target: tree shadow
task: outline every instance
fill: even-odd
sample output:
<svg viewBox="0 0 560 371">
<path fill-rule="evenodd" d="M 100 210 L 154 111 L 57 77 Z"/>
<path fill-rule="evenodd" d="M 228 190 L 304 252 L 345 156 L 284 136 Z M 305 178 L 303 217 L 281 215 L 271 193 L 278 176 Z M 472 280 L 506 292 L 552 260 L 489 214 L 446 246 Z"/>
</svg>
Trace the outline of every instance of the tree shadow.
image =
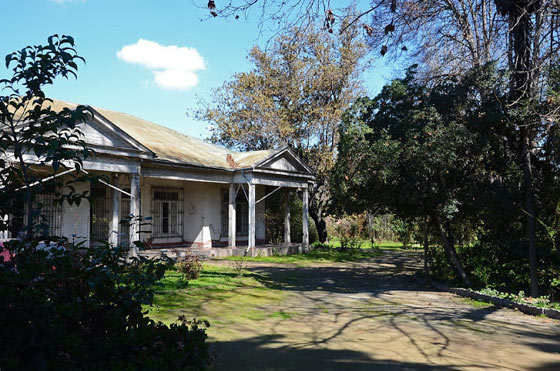
<svg viewBox="0 0 560 371">
<path fill-rule="evenodd" d="M 388 359 L 375 359 L 366 353 L 354 350 L 342 349 L 313 348 L 288 345 L 283 341 L 283 335 L 264 335 L 245 339 L 211 343 L 211 349 L 215 356 L 215 367 L 219 370 L 249 370 L 253 369 L 266 370 L 294 370 L 298 369 L 315 370 L 420 370 L 454 370 L 459 368 L 452 366 L 443 366 L 412 362 L 401 362 Z"/>
</svg>

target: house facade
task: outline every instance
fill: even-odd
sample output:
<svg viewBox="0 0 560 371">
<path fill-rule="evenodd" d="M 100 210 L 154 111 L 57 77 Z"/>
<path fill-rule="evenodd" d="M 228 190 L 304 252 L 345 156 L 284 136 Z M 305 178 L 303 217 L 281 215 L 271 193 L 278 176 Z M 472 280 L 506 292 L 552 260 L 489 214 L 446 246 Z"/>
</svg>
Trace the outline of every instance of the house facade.
<svg viewBox="0 0 560 371">
<path fill-rule="evenodd" d="M 85 141 L 96 154 L 84 160 L 82 172 L 104 175 L 105 181 L 93 184 L 84 182 L 72 185 L 77 192 L 89 191 L 90 201 L 75 205 L 49 203 L 49 193 L 42 195 L 45 213 L 50 225 L 50 233 L 82 241 L 91 246 L 108 239 L 112 244 L 128 244 L 139 239 L 148 241 L 150 247 L 197 247 L 201 248 L 246 246 L 250 248 L 266 242 L 266 225 L 265 214 L 267 197 L 276 192 L 301 195 L 303 203 L 302 217 L 303 245 L 309 244 L 308 221 L 308 190 L 314 179 L 313 172 L 288 148 L 274 150 L 247 152 L 234 152 L 127 114 L 92 107 L 93 116 L 79 126 Z M 285 242 L 290 244 L 290 210 L 287 203 L 285 207 Z M 55 110 L 65 107 L 74 108 L 74 104 L 55 100 L 51 104 Z M 141 216 L 147 222 L 132 221 L 129 225 L 120 221 L 130 215 Z M 75 169 L 61 170 L 55 177 L 68 178 Z M 3 238 L 11 237 L 4 232 Z"/>
</svg>

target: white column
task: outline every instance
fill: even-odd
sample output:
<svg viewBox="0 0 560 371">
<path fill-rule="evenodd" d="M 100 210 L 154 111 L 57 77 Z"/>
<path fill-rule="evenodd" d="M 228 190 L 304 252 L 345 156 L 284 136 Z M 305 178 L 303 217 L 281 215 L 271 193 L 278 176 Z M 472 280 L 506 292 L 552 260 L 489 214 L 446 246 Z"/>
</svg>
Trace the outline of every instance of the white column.
<svg viewBox="0 0 560 371">
<path fill-rule="evenodd" d="M 304 248 L 307 248 L 309 244 L 308 218 L 308 202 L 309 196 L 308 189 L 306 186 L 304 189 L 303 187 L 302 202 L 303 206 L 302 211 L 302 244 Z"/>
<path fill-rule="evenodd" d="M 248 248 L 252 248 L 255 247 L 256 226 L 255 223 L 256 218 L 255 209 L 255 184 L 249 184 L 249 189 L 248 212 Z"/>
<path fill-rule="evenodd" d="M 290 218 L 290 214 L 291 210 L 290 211 L 291 204 L 290 195 L 290 191 L 287 187 L 285 190 L 285 203 L 284 224 L 284 243 L 286 244 L 290 244 L 291 242 Z"/>
<path fill-rule="evenodd" d="M 235 248 L 236 244 L 236 191 L 235 184 L 231 183 L 229 187 L 229 197 L 228 220 L 228 246 L 231 248 Z"/>
<path fill-rule="evenodd" d="M 8 227 L 9 223 L 9 215 L 6 214 L 2 219 L 3 219 L 4 225 L 6 229 L 4 231 L 0 232 L 0 240 L 4 241 L 7 240 L 8 240 L 9 231 Z"/>
<path fill-rule="evenodd" d="M 133 220 L 131 222 L 129 232 L 129 239 L 131 251 L 131 256 L 138 256 L 138 249 L 134 243 L 134 241 L 138 241 L 140 239 L 139 230 L 139 223 L 138 218 L 141 214 L 140 203 L 140 178 L 139 174 L 131 174 L 130 179 L 131 194 L 132 196 L 130 202 L 130 213 L 133 217 Z"/>
<path fill-rule="evenodd" d="M 113 200 L 111 228 L 110 229 L 109 241 L 111 245 L 116 246 L 118 245 L 119 228 L 119 224 L 120 220 L 119 217 L 120 203 L 121 193 L 113 188 Z M 112 182 L 115 187 L 119 188 L 119 182 L 118 175 L 114 173 L 113 177 Z"/>
</svg>

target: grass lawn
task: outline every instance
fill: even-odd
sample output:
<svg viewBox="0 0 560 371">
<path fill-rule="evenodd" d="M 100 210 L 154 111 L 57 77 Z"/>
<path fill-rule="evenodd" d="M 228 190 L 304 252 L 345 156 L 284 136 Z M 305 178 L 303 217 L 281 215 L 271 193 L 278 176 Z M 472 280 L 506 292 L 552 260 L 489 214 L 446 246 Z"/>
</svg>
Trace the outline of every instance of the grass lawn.
<svg viewBox="0 0 560 371">
<path fill-rule="evenodd" d="M 249 257 L 231 256 L 219 259 L 221 260 L 244 261 L 254 261 L 274 263 L 289 263 L 303 266 L 307 264 L 330 262 L 346 262 L 357 261 L 379 256 L 383 252 L 375 250 L 358 249 L 350 250 L 340 250 L 332 248 L 316 248 L 307 253 L 301 254 L 295 254 L 283 256 L 255 257 Z"/>
<path fill-rule="evenodd" d="M 272 312 L 264 307 L 284 300 L 285 293 L 276 288 L 259 275 L 241 269 L 205 264 L 200 277 L 196 280 L 190 281 L 185 288 L 180 281 L 180 273 L 173 270 L 168 271 L 160 282 L 161 286 L 157 288 L 153 306 L 148 308 L 148 315 L 152 318 L 168 324 L 176 321 L 179 315 L 184 314 L 189 318 L 206 319 L 211 322 L 210 335 L 217 327 L 226 332 L 230 324 L 264 319 L 268 317 L 285 316 L 290 314 Z"/>
</svg>

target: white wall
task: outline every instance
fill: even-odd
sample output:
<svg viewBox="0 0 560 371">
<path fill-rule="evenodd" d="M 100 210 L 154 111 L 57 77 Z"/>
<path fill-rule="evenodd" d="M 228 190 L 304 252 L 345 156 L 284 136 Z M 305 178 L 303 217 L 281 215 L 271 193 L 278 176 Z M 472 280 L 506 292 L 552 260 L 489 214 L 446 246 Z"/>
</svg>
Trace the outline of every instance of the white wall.
<svg viewBox="0 0 560 371">
<path fill-rule="evenodd" d="M 73 205 L 69 205 L 67 201 L 63 202 L 62 213 L 62 217 L 61 234 L 66 237 L 72 242 L 73 235 L 75 235 L 75 242 L 89 240 L 90 216 L 90 207 L 88 199 L 82 199 L 80 206 Z M 90 182 L 79 182 L 72 185 L 77 193 L 81 193 L 90 190 Z M 65 186 L 64 193 L 68 193 L 69 189 Z"/>
</svg>

